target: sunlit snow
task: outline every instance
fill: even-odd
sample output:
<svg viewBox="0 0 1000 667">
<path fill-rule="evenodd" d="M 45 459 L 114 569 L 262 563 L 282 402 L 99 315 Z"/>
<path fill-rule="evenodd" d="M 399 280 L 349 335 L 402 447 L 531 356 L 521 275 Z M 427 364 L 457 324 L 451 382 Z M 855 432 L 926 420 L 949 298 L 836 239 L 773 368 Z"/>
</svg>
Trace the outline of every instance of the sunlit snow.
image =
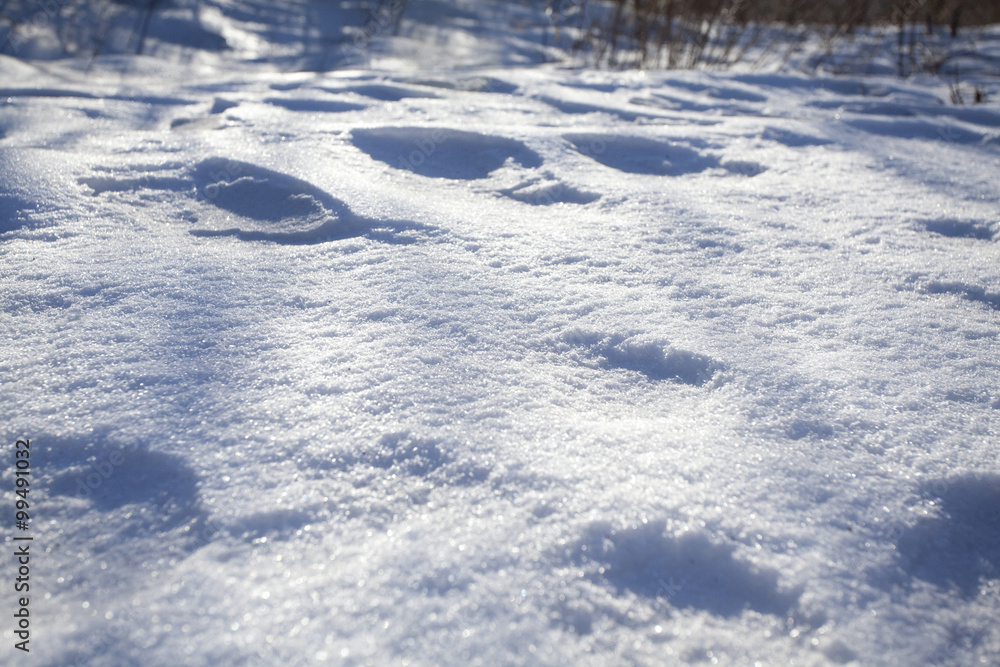
<svg viewBox="0 0 1000 667">
<path fill-rule="evenodd" d="M 378 27 L 330 45 L 319 21 L 374 21 L 364 3 L 328 3 L 339 11 L 309 14 L 323 4 L 247 2 L 166 4 L 141 54 L 51 60 L 43 31 L 0 60 L 0 389 L 6 553 L 13 551 L 13 442 L 27 436 L 32 445 L 32 635 L 30 656 L 14 649 L 14 559 L 4 555 L 0 663 L 14 665 L 855 665 L 996 664 L 1000 657 L 1000 340 L 1000 89 L 987 73 L 976 80 L 992 94 L 984 105 L 953 105 L 946 78 L 766 71 L 602 71 L 551 62 L 551 49 L 504 27 L 504 3 L 413 1 L 396 36 Z M 1000 33 L 986 29 L 981 48 L 999 52 Z"/>
</svg>

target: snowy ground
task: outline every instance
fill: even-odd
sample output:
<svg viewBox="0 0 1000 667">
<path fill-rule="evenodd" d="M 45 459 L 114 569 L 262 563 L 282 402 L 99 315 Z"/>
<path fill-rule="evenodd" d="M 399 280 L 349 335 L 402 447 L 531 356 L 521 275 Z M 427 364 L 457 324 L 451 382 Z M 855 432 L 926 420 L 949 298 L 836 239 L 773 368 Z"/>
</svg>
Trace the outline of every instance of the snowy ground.
<svg viewBox="0 0 1000 667">
<path fill-rule="evenodd" d="M 474 59 L 489 56 L 473 33 L 458 33 L 438 52 L 412 27 L 361 67 L 291 74 L 243 55 L 205 53 L 185 61 L 160 55 L 46 61 L 0 57 L 0 396 L 5 516 L 13 517 L 14 440 L 32 439 L 32 654 L 14 650 L 14 558 L 3 557 L 2 663 L 48 665 L 659 665 L 996 664 L 1000 657 L 1000 472 L 997 465 L 1000 368 L 1000 90 L 984 106 L 951 106 L 947 80 L 805 76 L 797 73 L 603 72 L 536 65 L 450 69 L 424 66 L 452 48 Z M 254 44 L 246 25 L 228 22 L 231 43 Z M 415 22 L 436 3 L 417 1 L 408 10 Z"/>
</svg>

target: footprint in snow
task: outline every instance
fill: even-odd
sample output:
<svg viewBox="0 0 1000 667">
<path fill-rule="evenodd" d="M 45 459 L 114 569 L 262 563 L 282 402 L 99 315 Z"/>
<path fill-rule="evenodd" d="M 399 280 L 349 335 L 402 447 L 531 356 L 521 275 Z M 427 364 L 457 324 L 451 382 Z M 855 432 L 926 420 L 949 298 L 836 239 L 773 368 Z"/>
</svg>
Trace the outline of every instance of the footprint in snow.
<svg viewBox="0 0 1000 667">
<path fill-rule="evenodd" d="M 601 195 L 572 187 L 550 177 L 532 179 L 511 188 L 500 190 L 500 193 L 508 197 L 524 203 L 536 206 L 546 206 L 563 203 L 583 205 L 600 199 Z"/>
<path fill-rule="evenodd" d="M 956 588 L 968 597 L 977 597 L 984 580 L 996 580 L 1000 574 L 1000 475 L 969 474 L 929 481 L 919 488 L 921 495 L 934 502 L 931 513 L 918 519 L 913 525 L 899 528 L 896 540 L 898 564 L 909 575 L 944 589 Z"/>
<path fill-rule="evenodd" d="M 119 192 L 129 203 L 140 204 L 159 191 L 158 198 L 168 200 L 194 196 L 198 201 L 188 208 L 187 219 L 194 222 L 191 233 L 197 236 L 229 236 L 248 241 L 267 241 L 284 244 L 313 244 L 362 236 L 386 242 L 405 243 L 414 241 L 413 232 L 432 231 L 430 227 L 410 222 L 369 219 L 353 213 L 345 203 L 304 180 L 250 163 L 222 158 L 210 158 L 189 168 L 173 166 L 160 172 L 141 168 L 112 175 L 82 178 L 79 182 L 90 187 L 95 195 Z"/>
<path fill-rule="evenodd" d="M 185 116 L 180 116 L 172 120 L 170 126 L 172 130 L 184 127 L 185 129 L 204 128 L 213 128 L 217 129 L 222 126 L 219 123 L 219 119 L 214 117 L 239 106 L 240 102 L 221 98 L 215 98 L 206 116 L 197 117 Z"/>
<path fill-rule="evenodd" d="M 291 111 L 309 113 L 339 113 L 362 110 L 368 107 L 364 105 L 344 101 L 312 98 L 288 98 L 270 97 L 263 100 L 268 104 Z"/>
<path fill-rule="evenodd" d="M 581 102 L 566 100 L 542 95 L 539 100 L 565 114 L 577 114 L 581 115 L 601 113 L 618 118 L 626 122 L 634 122 L 641 118 L 654 118 L 658 115 L 648 113 L 631 111 L 624 109 L 597 105 Z"/>
<path fill-rule="evenodd" d="M 385 102 L 397 102 L 404 99 L 419 98 L 429 99 L 438 98 L 439 96 L 428 91 L 422 91 L 404 87 L 387 84 L 373 84 L 353 85 L 342 89 L 324 89 L 330 92 L 341 93 L 352 92 L 365 97 Z"/>
<path fill-rule="evenodd" d="M 518 91 L 518 86 L 497 78 L 479 76 L 453 80 L 429 79 L 412 79 L 408 83 L 427 87 L 464 92 L 510 94 Z"/>
<path fill-rule="evenodd" d="M 653 601 L 656 606 L 702 609 L 716 616 L 733 617 L 749 609 L 783 618 L 797 609 L 800 591 L 782 587 L 777 570 L 758 567 L 737 557 L 733 546 L 717 542 L 703 532 L 693 531 L 671 536 L 664 520 L 656 520 L 633 527 L 616 528 L 610 522 L 599 520 L 591 523 L 568 549 L 571 562 L 580 565 L 591 578 L 614 589 L 620 594 L 626 591 Z"/>
<path fill-rule="evenodd" d="M 759 164 L 745 161 L 723 162 L 713 155 L 700 152 L 692 147 L 678 142 L 653 140 L 641 137 L 620 136 L 600 134 L 569 134 L 563 136 L 576 151 L 606 166 L 626 173 L 671 176 L 698 173 L 713 168 L 721 167 L 733 173 L 752 176 L 760 173 L 766 169 Z"/>
<path fill-rule="evenodd" d="M 32 227 L 36 225 L 31 219 L 31 214 L 37 211 L 38 205 L 17 193 L 11 193 L 0 191 L 0 234 L 20 229 L 26 227 Z"/>
<path fill-rule="evenodd" d="M 352 144 L 372 158 L 395 168 L 412 172 L 426 177 L 459 180 L 470 180 L 486 178 L 509 160 L 528 168 L 540 167 L 543 161 L 539 155 L 517 140 L 472 132 L 441 128 L 403 127 L 368 128 L 352 130 Z"/>
<path fill-rule="evenodd" d="M 305 181 L 244 162 L 221 159 L 211 159 L 202 162 L 193 169 L 192 174 L 199 193 L 206 203 L 245 219 L 240 224 L 246 231 L 273 232 L 278 224 L 284 234 L 308 231 L 332 217 L 350 217 L 346 205 Z M 226 226 L 231 218 L 227 216 L 221 224 Z"/>
<path fill-rule="evenodd" d="M 240 102 L 223 98 L 215 98 L 213 105 L 209 110 L 209 114 L 214 115 L 222 113 L 228 110 L 239 106 Z"/>
<path fill-rule="evenodd" d="M 880 136 L 913 140 L 934 141 L 965 145 L 981 144 L 985 145 L 998 143 L 998 135 L 988 132 L 979 132 L 946 122 L 937 122 L 918 119 L 914 120 L 880 120 L 862 118 L 845 121 L 845 124 L 857 130 Z"/>
<path fill-rule="evenodd" d="M 679 80 L 670 80 L 667 85 L 672 88 L 678 88 L 701 94 L 718 101 L 740 101 L 758 103 L 763 103 L 768 101 L 767 97 L 754 90 L 735 87 L 710 85 L 699 82 L 691 82 Z"/>
<path fill-rule="evenodd" d="M 53 496 L 70 497 L 85 501 L 108 527 L 116 527 L 122 534 L 150 536 L 202 520 L 206 517 L 200 501 L 197 475 L 180 457 L 156 451 L 135 442 L 116 444 L 100 438 L 90 439 L 47 437 L 45 446 L 39 453 L 49 475 L 49 493 Z"/>
<path fill-rule="evenodd" d="M 719 116 L 736 115 L 752 115 L 756 113 L 754 109 L 735 103 L 721 104 L 715 101 L 698 102 L 693 100 L 681 98 L 661 93 L 656 93 L 633 97 L 629 100 L 631 104 L 672 112 L 701 114 L 708 113 Z M 717 120 L 698 119 L 695 124 L 706 125 L 716 125 Z"/>
<path fill-rule="evenodd" d="M 843 112 L 862 115 L 897 117 L 914 117 L 916 114 L 913 106 L 892 102 L 877 101 L 873 102 L 845 102 L 841 99 L 808 102 L 806 106 L 823 109 L 834 109 Z"/>
<path fill-rule="evenodd" d="M 761 134 L 762 139 L 782 144 L 788 147 L 797 148 L 827 145 L 831 143 L 829 140 L 814 136 L 774 127 L 767 127 Z"/>
<path fill-rule="evenodd" d="M 202 200 L 225 214 L 209 214 L 199 220 L 199 227 L 191 233 L 202 236 L 234 236 L 243 240 L 260 240 L 288 244 L 309 244 L 363 236 L 391 242 L 408 242 L 413 239 L 400 234 L 407 231 L 430 229 L 417 224 L 397 221 L 377 221 L 354 214 L 345 203 L 303 180 L 248 163 L 218 158 L 202 161 L 191 172 Z"/>
<path fill-rule="evenodd" d="M 579 329 L 572 329 L 561 336 L 562 345 L 583 350 L 586 357 L 604 369 L 623 369 L 642 373 L 654 381 L 669 380 L 692 385 L 700 386 L 711 380 L 713 373 L 713 361 L 706 356 L 682 350 L 662 346 L 639 338 Z"/>
<path fill-rule="evenodd" d="M 953 238 L 965 238 L 977 240 L 994 240 L 1000 233 L 1000 223 L 987 223 L 980 221 L 972 221 L 952 219 L 933 219 L 924 221 L 920 223 L 925 230 L 937 235 Z"/>
</svg>

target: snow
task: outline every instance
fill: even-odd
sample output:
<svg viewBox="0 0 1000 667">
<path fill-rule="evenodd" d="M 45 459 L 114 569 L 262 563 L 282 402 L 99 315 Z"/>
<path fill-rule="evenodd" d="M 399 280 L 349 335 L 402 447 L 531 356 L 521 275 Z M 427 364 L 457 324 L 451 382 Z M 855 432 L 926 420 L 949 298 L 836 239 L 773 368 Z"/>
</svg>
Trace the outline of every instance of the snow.
<svg viewBox="0 0 1000 667">
<path fill-rule="evenodd" d="M 16 651 L 12 623 L 3 624 L 0 661 L 38 665 L 993 664 L 1000 658 L 1000 472 L 997 468 L 1000 368 L 1000 91 L 985 73 L 968 76 L 990 94 L 985 105 L 952 106 L 946 78 L 767 71 L 602 71 L 550 63 L 551 48 L 504 30 L 500 3 L 413 1 L 396 36 L 358 2 L 329 6 L 367 29 L 358 41 L 333 13 L 318 21 L 320 3 L 167 5 L 142 54 L 47 60 L 45 49 L 0 56 L 0 397 L 2 442 L 32 439 L 32 654 Z M 7 448 L 1 483 L 13 489 L 13 454 Z M 197 30 L 172 39 L 192 24 L 224 38 L 225 49 Z M 1000 44 L 996 30 L 984 30 L 983 53 Z M 298 71 L 325 60 L 342 64 L 328 72 Z M 450 34 L 435 21 L 445 11 L 461 31 Z M 12 582 L 15 562 L 7 555 L 0 570 Z"/>
</svg>

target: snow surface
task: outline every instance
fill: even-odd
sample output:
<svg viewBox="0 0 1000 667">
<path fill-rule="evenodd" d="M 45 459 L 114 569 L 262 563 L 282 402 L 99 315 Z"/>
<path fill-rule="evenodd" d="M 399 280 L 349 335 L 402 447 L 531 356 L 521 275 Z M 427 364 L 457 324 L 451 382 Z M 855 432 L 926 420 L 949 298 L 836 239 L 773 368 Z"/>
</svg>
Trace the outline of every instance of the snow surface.
<svg viewBox="0 0 1000 667">
<path fill-rule="evenodd" d="M 232 18 L 254 3 L 205 4 L 197 24 L 225 36 L 226 49 L 155 41 L 173 24 L 152 24 L 149 55 L 51 61 L 0 56 L 0 396 L 2 441 L 31 437 L 33 456 L 32 653 L 15 651 L 7 589 L 0 662 L 45 665 L 829 665 L 997 664 L 1000 660 L 1000 476 L 996 460 L 1000 399 L 1000 90 L 980 106 L 951 106 L 947 79 L 764 72 L 606 72 L 544 64 L 549 48 L 482 26 L 496 18 L 497 3 L 449 3 L 453 21 L 473 27 L 427 42 L 443 3 L 414 1 L 396 38 L 385 31 L 305 55 L 368 61 L 324 73 L 285 70 L 305 62 L 280 22 Z M 7 448 L 1 483 L 13 489 L 13 453 Z M 0 568 L 10 583 L 15 561 L 5 555 Z"/>
</svg>

